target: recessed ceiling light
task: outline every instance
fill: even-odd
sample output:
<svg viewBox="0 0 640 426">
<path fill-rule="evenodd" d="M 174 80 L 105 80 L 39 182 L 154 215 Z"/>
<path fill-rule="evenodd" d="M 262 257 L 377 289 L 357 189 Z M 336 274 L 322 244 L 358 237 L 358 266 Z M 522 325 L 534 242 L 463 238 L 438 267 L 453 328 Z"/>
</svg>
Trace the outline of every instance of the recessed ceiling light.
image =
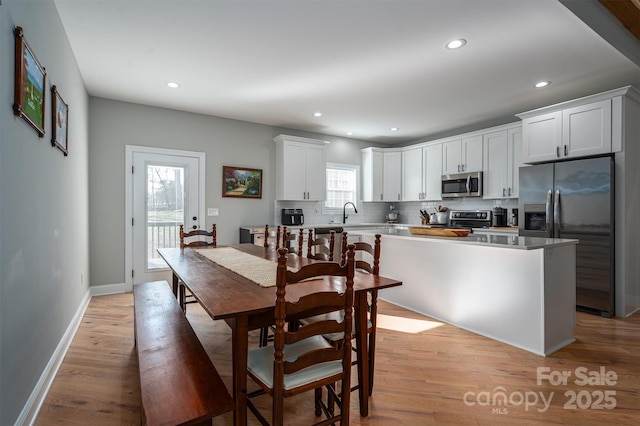
<svg viewBox="0 0 640 426">
<path fill-rule="evenodd" d="M 169 81 L 165 84 L 169 87 L 172 88 L 176 88 L 180 87 L 180 84 L 176 82 L 172 81 Z"/>
<path fill-rule="evenodd" d="M 389 130 L 394 132 L 399 130 L 399 128 L 397 127 L 393 127 L 389 129 Z"/>
<path fill-rule="evenodd" d="M 445 45 L 447 49 L 453 50 L 456 49 L 463 47 L 467 42 L 465 39 L 457 39 L 449 41 L 446 45 Z"/>
<path fill-rule="evenodd" d="M 349 136 L 353 135 L 353 132 L 349 131 L 350 132 L 346 132 L 346 135 L 350 135 Z"/>
<path fill-rule="evenodd" d="M 316 112 L 312 115 L 316 117 L 321 117 L 323 114 L 320 112 Z"/>
<path fill-rule="evenodd" d="M 549 81 L 541 81 L 535 84 L 536 89 L 537 88 L 542 88 L 547 86 L 552 83 Z"/>
</svg>

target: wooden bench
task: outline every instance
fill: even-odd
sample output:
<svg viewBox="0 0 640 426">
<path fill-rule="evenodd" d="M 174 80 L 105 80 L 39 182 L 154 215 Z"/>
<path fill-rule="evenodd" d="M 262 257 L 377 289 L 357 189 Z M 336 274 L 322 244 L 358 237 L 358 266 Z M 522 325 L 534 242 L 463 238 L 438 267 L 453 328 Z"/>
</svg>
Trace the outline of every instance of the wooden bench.
<svg viewBox="0 0 640 426">
<path fill-rule="evenodd" d="M 141 423 L 145 425 L 211 425 L 211 418 L 233 410 L 233 400 L 181 308 L 169 285 L 165 280 L 134 285 L 135 336 L 139 363 L 141 395 Z"/>
</svg>

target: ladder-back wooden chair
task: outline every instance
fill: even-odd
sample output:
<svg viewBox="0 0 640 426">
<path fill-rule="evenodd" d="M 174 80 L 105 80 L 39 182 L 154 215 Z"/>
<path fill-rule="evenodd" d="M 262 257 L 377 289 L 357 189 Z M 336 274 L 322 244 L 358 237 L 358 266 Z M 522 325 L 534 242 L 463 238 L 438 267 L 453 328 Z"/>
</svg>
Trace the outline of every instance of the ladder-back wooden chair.
<svg viewBox="0 0 640 426">
<path fill-rule="evenodd" d="M 180 224 L 180 232 L 179 236 L 180 244 L 180 248 L 199 248 L 210 247 L 214 248 L 217 247 L 217 233 L 216 224 L 213 223 L 211 231 L 197 229 L 184 233 L 184 226 Z M 178 298 L 181 307 L 186 313 L 186 304 L 198 303 L 191 294 L 186 294 L 184 284 L 180 281 L 178 291 L 179 291 Z M 207 239 L 211 239 L 208 242 Z M 202 239 L 204 236 L 205 240 Z"/>
<path fill-rule="evenodd" d="M 356 270 L 376 275 L 379 275 L 380 264 L 381 234 L 376 234 L 373 247 L 370 243 L 360 241 L 352 243 L 356 255 L 355 266 Z M 377 320 L 377 290 L 371 290 L 368 295 L 367 330 L 367 344 L 369 375 L 369 385 L 368 394 L 372 395 L 374 374 Z M 343 232 L 342 237 L 342 244 L 341 265 L 346 261 L 348 240 L 348 236 L 347 232 Z M 324 335 L 333 344 L 339 344 L 342 338 L 340 335 Z M 302 319 L 300 323 L 311 323 L 323 318 L 323 316 Z M 358 389 L 359 385 L 352 387 L 352 391 Z M 354 364 L 358 362 L 357 359 Z"/>
<path fill-rule="evenodd" d="M 333 345 L 326 341 L 323 334 L 340 333 L 344 336 L 350 336 L 352 332 L 352 316 L 354 298 L 353 281 L 355 263 L 353 247 L 349 247 L 344 266 L 334 262 L 319 262 L 304 266 L 296 272 L 287 271 L 287 250 L 282 247 L 279 251 L 275 315 L 276 327 L 274 344 L 249 351 L 247 362 L 248 374 L 261 388 L 247 395 L 247 406 L 263 425 L 269 423 L 253 402 L 254 397 L 267 394 L 272 397 L 271 425 L 278 426 L 284 424 L 284 398 L 314 389 L 316 416 L 325 415 L 328 419 L 315 424 L 329 424 L 338 422 L 342 425 L 349 425 L 351 358 L 351 338 L 346 338 L 338 345 Z M 294 301 L 287 298 L 287 285 L 314 278 L 329 280 L 340 279 L 345 285 L 344 290 L 327 290 L 306 295 Z M 285 323 L 293 319 L 321 313 L 328 314 L 332 312 L 343 312 L 346 321 L 339 322 L 332 319 L 318 322 L 310 326 L 301 326 L 294 331 L 286 329 Z M 323 400 L 323 386 L 327 389 L 328 401 L 337 402 L 340 409 L 338 414 L 328 408 L 331 403 Z M 335 382 L 341 382 L 341 393 L 337 393 L 334 386 Z"/>
<path fill-rule="evenodd" d="M 298 256 L 302 256 L 303 248 L 304 233 L 304 229 L 300 227 L 298 234 L 294 232 L 289 233 L 285 225 L 283 229 L 282 240 L 282 247 L 287 248 L 289 253 L 294 253 L 298 255 Z"/>
<path fill-rule="evenodd" d="M 330 237 L 328 238 L 324 236 L 320 237 L 316 234 L 316 238 L 313 237 L 313 229 L 309 229 L 307 244 L 307 258 L 318 260 L 333 261 L 333 255 L 335 244 L 335 231 L 330 231 Z M 343 243 L 343 247 L 347 248 Z"/>
</svg>

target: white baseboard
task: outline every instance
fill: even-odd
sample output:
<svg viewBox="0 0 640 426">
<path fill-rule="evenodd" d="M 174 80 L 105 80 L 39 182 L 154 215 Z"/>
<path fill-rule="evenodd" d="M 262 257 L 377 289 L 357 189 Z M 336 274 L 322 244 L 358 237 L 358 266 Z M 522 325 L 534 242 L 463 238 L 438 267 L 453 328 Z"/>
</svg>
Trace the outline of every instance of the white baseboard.
<svg viewBox="0 0 640 426">
<path fill-rule="evenodd" d="M 90 286 L 91 296 L 99 296 L 113 294 L 117 294 L 126 292 L 126 283 L 118 283 L 114 284 L 110 284 L 97 286 Z"/>
<path fill-rule="evenodd" d="M 35 421 L 47 394 L 54 380 L 58 370 L 64 358 L 76 332 L 80 325 L 84 314 L 88 306 L 91 299 L 91 292 L 88 288 L 75 314 L 47 364 L 21 413 L 16 421 L 15 425 L 32 425 Z"/>
</svg>

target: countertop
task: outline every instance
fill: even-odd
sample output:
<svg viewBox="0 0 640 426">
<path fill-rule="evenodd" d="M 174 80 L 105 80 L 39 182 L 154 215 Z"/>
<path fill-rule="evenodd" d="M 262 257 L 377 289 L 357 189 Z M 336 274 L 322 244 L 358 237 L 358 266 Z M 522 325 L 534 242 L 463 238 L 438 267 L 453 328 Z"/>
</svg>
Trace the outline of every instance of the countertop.
<svg viewBox="0 0 640 426">
<path fill-rule="evenodd" d="M 472 233 L 465 237 L 449 237 L 418 235 L 411 234 L 408 229 L 396 228 L 389 227 L 385 229 L 376 228 L 360 229 L 356 232 L 361 235 L 371 235 L 380 234 L 387 238 L 395 238 L 427 241 L 440 243 L 463 244 L 502 248 L 531 250 L 548 248 L 566 245 L 577 244 L 579 240 L 573 239 L 543 238 L 537 237 L 525 237 L 516 235 L 483 233 Z"/>
</svg>

